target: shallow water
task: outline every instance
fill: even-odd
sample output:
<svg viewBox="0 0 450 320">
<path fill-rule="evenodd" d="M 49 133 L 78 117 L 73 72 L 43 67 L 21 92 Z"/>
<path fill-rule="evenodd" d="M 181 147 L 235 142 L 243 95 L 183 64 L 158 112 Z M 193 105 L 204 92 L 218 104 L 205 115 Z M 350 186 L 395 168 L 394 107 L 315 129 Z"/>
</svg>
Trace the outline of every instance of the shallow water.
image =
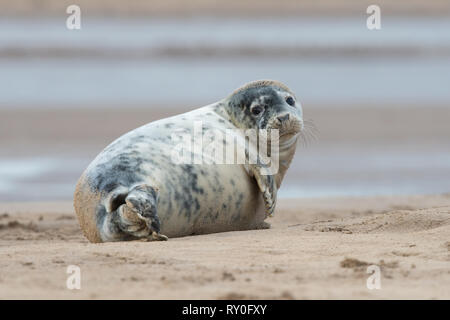
<svg viewBox="0 0 450 320">
<path fill-rule="evenodd" d="M 358 103 L 362 106 L 368 102 L 391 103 L 438 103 L 449 106 L 450 97 L 450 32 L 450 18 L 383 18 L 381 31 L 368 31 L 364 18 L 328 18 L 310 19 L 304 18 L 272 19 L 215 19 L 199 18 L 185 19 L 111 20 L 88 17 L 83 19 L 82 30 L 68 31 L 63 20 L 50 19 L 38 20 L 4 20 L 0 22 L 0 86 L 2 90 L 0 97 L 0 108 L 39 107 L 92 106 L 96 104 L 121 106 L 133 104 L 163 104 L 207 103 L 217 100 L 245 82 L 262 78 L 278 79 L 288 84 L 305 103 L 316 102 L 331 105 L 338 103 Z"/>
<path fill-rule="evenodd" d="M 110 104 L 116 107 L 124 107 L 135 104 L 154 105 L 165 104 L 177 106 L 184 103 L 192 104 L 196 103 L 205 104 L 221 99 L 227 93 L 246 82 L 260 78 L 281 79 L 286 82 L 304 103 L 317 103 L 331 106 L 335 104 L 358 103 L 362 106 L 368 103 L 385 103 L 400 102 L 404 105 L 410 103 L 447 103 L 450 99 L 450 91 L 448 87 L 450 71 L 450 60 L 421 60 L 419 65 L 416 60 L 394 61 L 390 60 L 378 61 L 303 61 L 288 59 L 276 62 L 270 59 L 242 59 L 237 60 L 233 59 L 211 59 L 167 60 L 130 62 L 56 61 L 0 61 L 0 68 L 5 76 L 0 78 L 0 86 L 4 89 L 0 99 L 0 105 L 17 107 L 24 106 L 51 106 L 57 108 L 78 105 Z"/>
</svg>

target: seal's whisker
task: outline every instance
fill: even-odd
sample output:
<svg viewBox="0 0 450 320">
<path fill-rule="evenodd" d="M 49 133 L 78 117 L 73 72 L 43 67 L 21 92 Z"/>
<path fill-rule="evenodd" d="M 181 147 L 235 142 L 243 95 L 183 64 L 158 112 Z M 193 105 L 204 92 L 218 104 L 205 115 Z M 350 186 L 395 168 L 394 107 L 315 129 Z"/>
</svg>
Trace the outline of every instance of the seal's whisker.
<svg viewBox="0 0 450 320">
<path fill-rule="evenodd" d="M 307 134 L 311 139 L 315 141 L 318 140 L 318 134 L 312 130 L 308 129 L 310 130 L 306 130 L 305 134 Z"/>
<path fill-rule="evenodd" d="M 319 139 L 318 138 L 319 131 L 312 120 L 310 119 L 304 119 L 303 124 L 304 122 L 304 127 L 299 136 L 298 143 L 303 147 L 307 147 L 313 142 Z"/>
<path fill-rule="evenodd" d="M 312 119 L 304 119 L 304 124 L 305 128 L 309 129 L 312 132 L 316 134 L 320 133 L 320 131 L 317 127 Z"/>
<path fill-rule="evenodd" d="M 302 147 L 307 147 L 309 144 L 311 140 L 310 136 L 304 131 L 302 131 L 299 136 L 299 139 L 297 141 L 299 142 Z"/>
</svg>

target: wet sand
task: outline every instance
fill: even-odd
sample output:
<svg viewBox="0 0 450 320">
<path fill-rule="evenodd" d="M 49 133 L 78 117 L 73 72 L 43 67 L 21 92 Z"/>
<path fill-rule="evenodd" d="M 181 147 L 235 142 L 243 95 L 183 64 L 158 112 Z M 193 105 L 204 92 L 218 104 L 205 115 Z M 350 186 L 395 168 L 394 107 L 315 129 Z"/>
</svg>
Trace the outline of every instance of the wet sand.
<svg viewBox="0 0 450 320">
<path fill-rule="evenodd" d="M 450 126 L 450 109 L 445 106 L 433 105 L 424 106 L 402 105 L 327 106 L 304 102 L 304 119 L 312 119 L 316 127 L 316 139 L 310 137 L 305 144 L 299 142 L 299 148 L 280 192 L 283 197 L 305 197 L 351 195 L 400 194 L 434 194 L 450 191 Z M 192 106 L 206 104 L 199 102 L 182 107 L 158 105 L 140 106 L 106 106 L 62 107 L 58 110 L 43 107 L 0 110 L 0 163 L 0 201 L 38 201 L 71 200 L 75 184 L 81 173 L 100 151 L 122 134 L 151 121 L 190 110 Z"/>
<path fill-rule="evenodd" d="M 221 233 L 172 239 L 166 242 L 134 242 L 91 244 L 82 236 L 70 202 L 48 203 L 0 203 L 0 298 L 77 299 L 313 299 L 450 299 L 450 243 L 448 237 L 450 230 L 450 194 L 437 196 L 380 197 L 309 199 L 285 199 L 279 202 L 271 229 L 265 230 Z M 67 265 L 78 265 L 81 269 L 81 290 L 66 289 Z M 373 264 L 381 267 L 381 289 L 366 289 L 367 267 Z"/>
<path fill-rule="evenodd" d="M 44 106 L 36 106 L 32 108 L 7 106 L 0 110 L 0 156 L 5 157 L 50 154 L 84 154 L 93 157 L 108 144 L 121 135 L 133 129 L 152 121 L 189 111 L 208 102 L 191 102 L 182 107 L 170 105 L 143 105 L 129 106 L 117 105 L 73 106 L 57 108 L 48 108 Z M 450 146 L 448 139 L 450 128 L 448 124 L 450 117 L 450 109 L 446 104 L 418 105 L 408 105 L 390 104 L 386 105 L 366 104 L 362 107 L 358 105 L 331 105 L 327 106 L 304 102 L 304 119 L 312 120 L 317 128 L 316 139 L 309 139 L 308 149 L 320 146 L 351 146 L 355 148 L 365 146 L 385 146 L 400 147 L 411 146 L 417 150 L 431 148 L 446 148 Z"/>
</svg>

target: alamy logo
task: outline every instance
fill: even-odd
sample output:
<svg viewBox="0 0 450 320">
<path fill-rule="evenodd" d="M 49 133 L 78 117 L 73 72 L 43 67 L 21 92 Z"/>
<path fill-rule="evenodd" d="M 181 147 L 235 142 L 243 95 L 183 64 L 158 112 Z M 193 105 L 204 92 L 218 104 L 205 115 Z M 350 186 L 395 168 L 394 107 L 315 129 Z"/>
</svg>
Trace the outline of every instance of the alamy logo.
<svg viewBox="0 0 450 320">
<path fill-rule="evenodd" d="M 245 129 L 228 129 L 224 132 L 213 128 L 204 130 L 201 121 L 195 121 L 194 124 L 193 132 L 183 130 L 175 130 L 171 135 L 171 139 L 175 146 L 171 152 L 171 160 L 176 164 L 256 164 L 261 167 L 261 174 L 266 175 L 273 175 L 278 173 L 279 165 L 279 130 L 275 129 L 268 130 Z"/>
<path fill-rule="evenodd" d="M 67 7 L 66 12 L 66 13 L 71 15 L 66 19 L 66 25 L 67 29 L 72 30 L 80 30 L 81 28 L 81 10 L 79 6 L 77 5 L 71 5 Z"/>
<path fill-rule="evenodd" d="M 69 290 L 73 290 L 75 289 L 80 290 L 81 288 L 81 270 L 79 266 L 73 265 L 69 265 L 67 268 L 66 273 L 70 276 L 67 278 L 66 285 Z"/>
<path fill-rule="evenodd" d="M 380 30 L 381 28 L 381 11 L 379 6 L 377 5 L 371 5 L 367 7 L 366 13 L 371 15 L 367 18 L 366 26 L 367 25 L 368 30 Z"/>
<path fill-rule="evenodd" d="M 366 271 L 368 274 L 372 274 L 367 278 L 366 285 L 369 290 L 377 289 L 381 289 L 381 274 L 380 267 L 376 265 L 371 265 L 369 266 L 368 266 Z"/>
</svg>

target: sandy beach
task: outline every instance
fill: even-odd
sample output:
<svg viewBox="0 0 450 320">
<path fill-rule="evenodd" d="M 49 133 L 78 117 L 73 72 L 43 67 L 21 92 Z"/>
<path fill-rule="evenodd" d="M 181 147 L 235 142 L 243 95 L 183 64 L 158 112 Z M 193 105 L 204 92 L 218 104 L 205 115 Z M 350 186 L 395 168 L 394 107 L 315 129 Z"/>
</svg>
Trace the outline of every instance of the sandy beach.
<svg viewBox="0 0 450 320">
<path fill-rule="evenodd" d="M 270 220 L 273 228 L 266 230 L 222 233 L 171 239 L 167 242 L 138 242 L 91 244 L 82 236 L 70 202 L 0 204 L 0 298 L 55 299 L 301 299 L 450 299 L 450 244 L 448 236 L 450 229 L 450 194 L 437 196 L 382 197 L 286 200 L 279 202 L 275 217 Z M 81 269 L 81 290 L 66 289 L 67 265 L 78 265 Z M 381 268 L 381 289 L 366 289 L 367 267 L 373 264 Z"/>
<path fill-rule="evenodd" d="M 0 86 L 2 90 L 0 97 L 0 299 L 450 299 L 450 96 L 447 86 L 450 69 L 449 0 L 379 1 L 382 29 L 369 29 L 367 8 L 374 2 L 357 0 L 213 1 L 79 0 L 82 29 L 68 29 L 66 8 L 72 0 L 12 1 L 0 0 Z M 279 191 L 275 217 L 268 219 L 271 229 L 190 236 L 162 242 L 89 243 L 80 229 L 72 204 L 76 181 L 94 157 L 117 137 L 144 124 L 218 101 L 246 82 L 262 78 L 282 81 L 297 94 L 309 127 Z M 68 266 L 79 266 L 81 273 L 81 290 L 67 289 Z M 380 270 L 380 289 L 368 289 L 367 281 L 373 268 Z"/>
</svg>

